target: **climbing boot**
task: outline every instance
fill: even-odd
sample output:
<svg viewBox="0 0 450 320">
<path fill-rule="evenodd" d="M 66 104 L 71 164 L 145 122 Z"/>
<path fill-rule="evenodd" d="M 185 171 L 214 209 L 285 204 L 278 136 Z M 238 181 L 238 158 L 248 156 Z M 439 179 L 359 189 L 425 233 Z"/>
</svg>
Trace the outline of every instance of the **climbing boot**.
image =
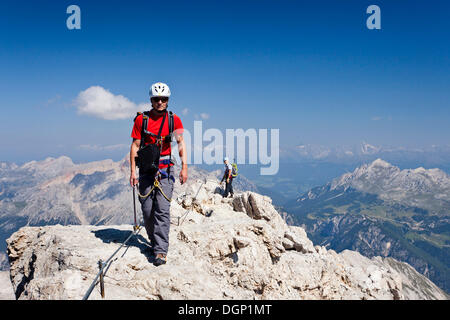
<svg viewBox="0 0 450 320">
<path fill-rule="evenodd" d="M 156 256 L 154 263 L 153 263 L 155 266 L 159 266 L 166 263 L 167 261 L 167 256 L 163 254 L 159 253 Z"/>
</svg>

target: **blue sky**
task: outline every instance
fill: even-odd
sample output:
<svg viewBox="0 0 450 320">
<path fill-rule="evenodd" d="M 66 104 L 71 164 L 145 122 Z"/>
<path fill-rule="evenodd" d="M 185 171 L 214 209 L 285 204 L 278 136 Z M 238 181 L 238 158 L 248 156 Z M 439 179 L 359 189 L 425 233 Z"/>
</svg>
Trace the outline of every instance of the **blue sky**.
<svg viewBox="0 0 450 320">
<path fill-rule="evenodd" d="M 308 143 L 330 146 L 356 144 L 365 141 L 371 144 L 416 147 L 448 143 L 450 139 L 450 18 L 450 4 L 446 1 L 278 1 L 272 0 L 234 1 L 1 1 L 0 8 L 0 160 L 20 162 L 65 154 L 77 161 L 111 158 L 118 160 L 126 154 L 130 140 L 132 119 L 106 120 L 78 113 L 75 101 L 79 93 L 93 86 L 100 86 L 115 95 L 122 95 L 135 104 L 148 102 L 148 87 L 155 81 L 167 82 L 172 90 L 171 109 L 181 116 L 186 129 L 192 128 L 193 122 L 201 113 L 209 115 L 202 124 L 206 128 L 279 128 L 282 147 Z M 371 3 L 381 7 L 381 30 L 367 30 L 366 25 L 366 9 Z M 68 30 L 66 26 L 66 7 L 76 3 L 81 9 L 81 30 Z M 189 111 L 182 116 L 183 108 Z"/>
</svg>

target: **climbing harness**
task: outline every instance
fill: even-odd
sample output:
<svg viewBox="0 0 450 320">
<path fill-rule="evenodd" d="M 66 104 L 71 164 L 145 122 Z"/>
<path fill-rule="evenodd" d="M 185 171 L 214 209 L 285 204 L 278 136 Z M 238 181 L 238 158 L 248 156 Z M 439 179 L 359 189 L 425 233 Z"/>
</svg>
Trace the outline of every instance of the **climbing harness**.
<svg viewBox="0 0 450 320">
<path fill-rule="evenodd" d="M 159 168 L 162 147 L 164 143 L 171 143 L 173 134 L 174 126 L 173 113 L 170 111 L 164 113 L 158 133 L 157 135 L 147 130 L 148 122 L 150 116 L 150 112 L 146 112 L 142 113 L 138 112 L 134 120 L 135 122 L 138 116 L 142 115 L 141 141 L 139 149 L 137 152 L 136 164 L 139 168 L 141 173 L 156 173 Z M 167 115 L 168 117 L 169 136 L 161 136 L 165 121 Z M 149 135 L 155 139 L 155 143 L 150 143 L 146 145 L 145 143 L 147 135 Z M 169 154 L 169 164 L 171 159 Z"/>
</svg>

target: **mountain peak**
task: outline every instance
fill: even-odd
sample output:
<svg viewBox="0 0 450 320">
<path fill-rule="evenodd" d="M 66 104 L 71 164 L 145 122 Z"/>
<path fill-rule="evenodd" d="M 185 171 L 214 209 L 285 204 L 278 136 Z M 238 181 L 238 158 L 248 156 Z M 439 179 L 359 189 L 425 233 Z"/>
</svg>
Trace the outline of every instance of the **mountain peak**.
<svg viewBox="0 0 450 320">
<path fill-rule="evenodd" d="M 152 263 L 153 257 L 145 252 L 148 245 L 144 229 L 127 244 L 127 248 L 118 254 L 106 271 L 105 282 L 106 299 L 323 299 L 445 299 L 445 294 L 431 282 L 408 265 L 396 261 L 399 267 L 393 267 L 385 259 L 378 257 L 369 259 L 356 252 L 346 250 L 340 254 L 320 246 L 314 246 L 303 228 L 287 225 L 272 205 L 270 198 L 251 192 L 244 192 L 231 199 L 223 199 L 221 195 L 216 193 L 217 181 L 197 181 L 172 203 L 171 215 L 174 220 L 170 230 L 170 243 L 167 264 L 156 268 Z M 84 226 L 24 227 L 7 239 L 11 278 L 16 297 L 20 299 L 81 299 L 96 275 L 99 259 L 107 259 L 132 232 L 132 225 Z M 89 299 L 101 299 L 98 290 L 94 290 Z M 183 217 L 182 223 L 176 223 L 177 217 Z M 418 286 L 412 283 L 424 283 Z"/>
<path fill-rule="evenodd" d="M 365 164 L 357 168 L 352 173 L 347 173 L 333 180 L 330 185 L 331 190 L 342 188 L 346 189 L 350 187 L 362 192 L 378 195 L 382 200 L 392 200 L 410 206 L 414 206 L 428 210 L 433 210 L 440 207 L 446 208 L 445 203 L 450 202 L 450 176 L 439 169 L 426 169 L 422 167 L 414 169 L 405 169 L 401 170 L 397 167 L 379 158 L 369 164 Z"/>
</svg>

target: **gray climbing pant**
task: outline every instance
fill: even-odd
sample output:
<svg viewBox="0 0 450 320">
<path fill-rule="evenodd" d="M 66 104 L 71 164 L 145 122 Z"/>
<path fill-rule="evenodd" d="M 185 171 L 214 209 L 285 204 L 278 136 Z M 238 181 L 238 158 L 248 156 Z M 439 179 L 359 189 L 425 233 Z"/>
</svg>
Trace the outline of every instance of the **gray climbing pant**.
<svg viewBox="0 0 450 320">
<path fill-rule="evenodd" d="M 139 197 L 143 214 L 144 224 L 149 239 L 153 247 L 155 255 L 159 253 L 167 254 L 169 245 L 170 217 L 170 202 L 164 197 L 159 189 L 155 187 L 153 191 L 146 198 Z M 139 176 L 139 193 L 142 195 L 147 195 L 153 187 L 155 178 L 149 175 Z M 171 177 L 161 178 L 159 183 L 165 195 L 170 199 L 172 196 L 174 184 L 174 179 L 172 175 Z"/>
</svg>

